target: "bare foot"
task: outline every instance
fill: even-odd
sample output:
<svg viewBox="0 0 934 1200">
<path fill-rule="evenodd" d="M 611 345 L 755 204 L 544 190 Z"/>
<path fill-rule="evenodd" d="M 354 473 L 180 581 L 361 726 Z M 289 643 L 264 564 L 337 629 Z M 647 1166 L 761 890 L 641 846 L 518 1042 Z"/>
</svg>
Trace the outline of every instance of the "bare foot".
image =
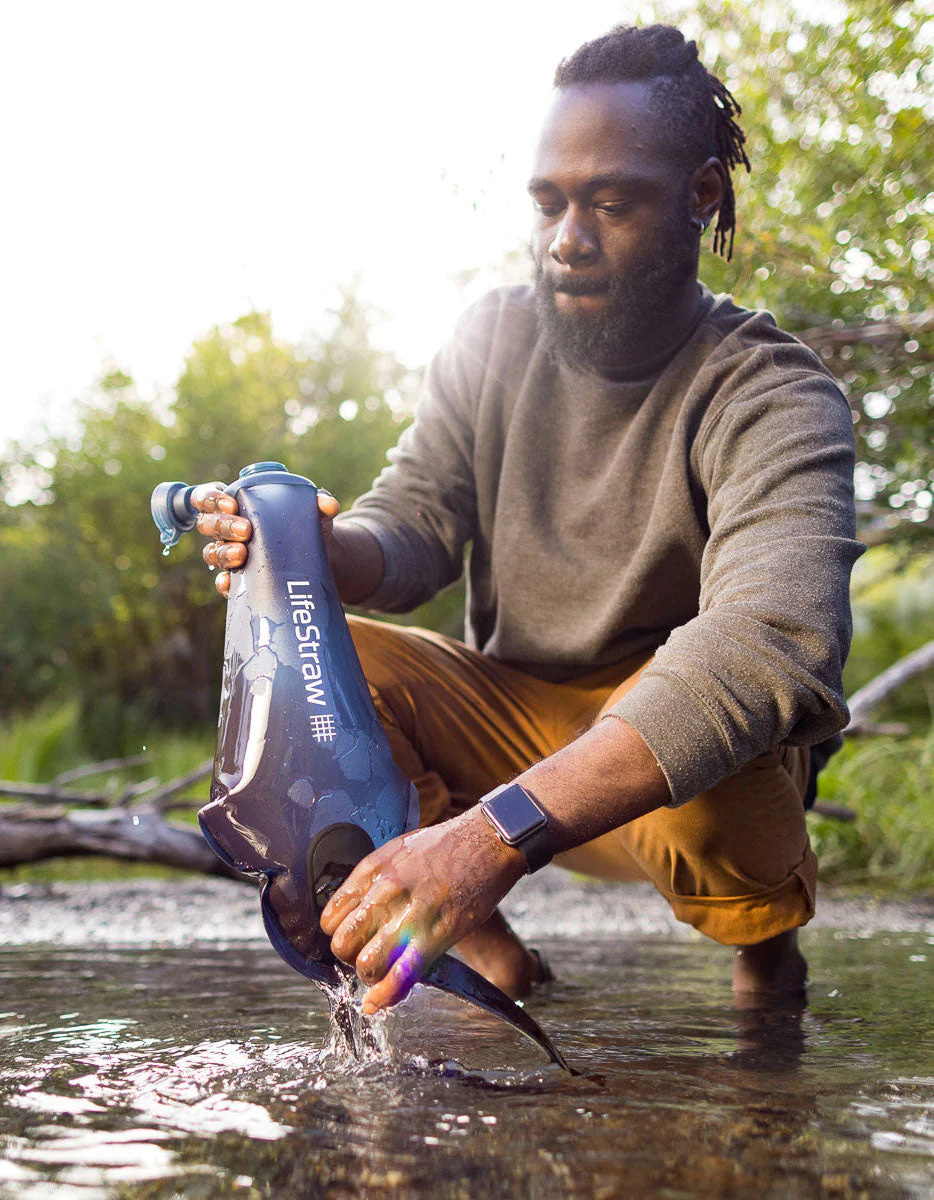
<svg viewBox="0 0 934 1200">
<path fill-rule="evenodd" d="M 456 950 L 466 963 L 514 1000 L 527 997 L 535 985 L 544 982 L 547 978 L 543 962 L 539 955 L 526 947 L 497 909 L 483 925 L 456 944 Z"/>
<path fill-rule="evenodd" d="M 797 930 L 793 929 L 757 944 L 737 947 L 733 965 L 733 990 L 738 1002 L 747 997 L 752 1001 L 804 993 L 807 976 L 807 964 L 797 945 Z"/>
</svg>

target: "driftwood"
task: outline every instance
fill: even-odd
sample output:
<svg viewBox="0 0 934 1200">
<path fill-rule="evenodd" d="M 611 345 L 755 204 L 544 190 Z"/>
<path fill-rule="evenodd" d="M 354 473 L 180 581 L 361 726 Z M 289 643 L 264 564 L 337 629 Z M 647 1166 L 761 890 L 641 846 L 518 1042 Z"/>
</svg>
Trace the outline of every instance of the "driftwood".
<svg viewBox="0 0 934 1200">
<path fill-rule="evenodd" d="M 226 876 L 243 881 L 246 877 L 224 864 L 207 845 L 197 828 L 166 821 L 155 811 L 76 809 L 70 810 L 18 809 L 7 813 L 0 810 L 0 868 L 65 856 L 99 855 L 137 862 L 147 862 L 214 875 Z"/>
<path fill-rule="evenodd" d="M 141 861 L 244 880 L 244 876 L 223 864 L 205 843 L 198 828 L 165 820 L 163 814 L 171 808 L 191 808 L 203 804 L 207 797 L 183 797 L 178 794 L 210 774 L 213 763 L 209 759 L 183 775 L 162 785 L 152 779 L 123 788 L 119 793 L 74 791 L 66 783 L 148 762 L 148 755 L 93 763 L 62 774 L 50 785 L 0 781 L 0 795 L 31 800 L 31 805 L 0 805 L 0 868 L 65 856 L 99 855 L 131 861 Z"/>
</svg>

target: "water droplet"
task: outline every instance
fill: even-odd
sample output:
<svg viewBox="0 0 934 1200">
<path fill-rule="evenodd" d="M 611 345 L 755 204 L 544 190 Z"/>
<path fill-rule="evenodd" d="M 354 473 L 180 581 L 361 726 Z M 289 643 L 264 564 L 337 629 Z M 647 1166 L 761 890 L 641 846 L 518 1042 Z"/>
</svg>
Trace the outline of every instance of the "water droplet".
<svg viewBox="0 0 934 1200">
<path fill-rule="evenodd" d="M 167 546 L 165 546 L 162 551 L 162 557 L 169 557 L 170 552 L 170 548 Z"/>
</svg>

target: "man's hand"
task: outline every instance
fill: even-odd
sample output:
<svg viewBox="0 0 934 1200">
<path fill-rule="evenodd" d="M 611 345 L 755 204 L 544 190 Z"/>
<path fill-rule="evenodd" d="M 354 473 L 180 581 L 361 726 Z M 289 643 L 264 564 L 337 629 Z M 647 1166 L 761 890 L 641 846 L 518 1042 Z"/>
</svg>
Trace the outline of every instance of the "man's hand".
<svg viewBox="0 0 934 1200">
<path fill-rule="evenodd" d="M 214 483 L 195 488 L 190 501 L 200 514 L 197 520 L 198 532 L 212 540 L 203 549 L 203 559 L 208 566 L 218 568 L 215 584 L 217 591 L 225 597 L 229 594 L 230 570 L 243 567 L 248 557 L 247 543 L 252 536 L 253 528 L 250 522 L 240 515 L 236 498 L 223 492 L 224 484 Z M 317 500 L 325 542 L 330 558 L 332 550 L 332 520 L 340 510 L 340 503 L 326 491 L 318 490 Z"/>
<path fill-rule="evenodd" d="M 396 838 L 362 860 L 323 910 L 320 924 L 338 958 L 352 966 L 369 988 L 362 1002 L 368 1014 L 399 1002 L 441 954 L 486 922 L 501 899 L 525 873 L 527 863 L 521 852 L 502 843 L 476 806 L 455 819 Z M 566 747 L 538 763 L 518 778 L 549 814 L 549 829 L 557 852 L 570 849 L 657 808 L 671 799 L 667 782 L 652 753 L 637 732 L 621 719 L 605 718 Z"/>
<path fill-rule="evenodd" d="M 371 1013 L 401 1001 L 437 958 L 488 919 L 502 898 L 525 873 L 525 861 L 521 853 L 502 844 L 477 808 L 452 820 L 396 838 L 365 858 L 336 892 L 322 913 L 321 925 L 337 957 L 355 968 L 360 979 L 370 987 L 363 999 L 363 1012 Z"/>
</svg>

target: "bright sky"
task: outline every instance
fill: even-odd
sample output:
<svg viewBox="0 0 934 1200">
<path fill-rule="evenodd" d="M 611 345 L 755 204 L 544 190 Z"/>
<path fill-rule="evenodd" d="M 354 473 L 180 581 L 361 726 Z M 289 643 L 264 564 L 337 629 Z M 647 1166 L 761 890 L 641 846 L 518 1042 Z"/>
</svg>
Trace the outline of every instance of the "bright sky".
<svg viewBox="0 0 934 1200">
<path fill-rule="evenodd" d="M 582 41 L 639 14 L 639 5 L 601 0 L 477 0 L 458 6 L 438 0 L 265 0 L 163 0 L 159 5 L 113 0 L 31 0 L 7 7 L 0 30 L 0 163 L 5 181 L 0 197 L 0 442 L 28 433 L 42 418 L 56 421 L 111 363 L 132 373 L 146 396 L 173 384 L 192 339 L 253 307 L 271 311 L 278 332 L 294 338 L 317 326 L 340 284 L 359 279 L 361 293 L 389 313 L 379 340 L 413 366 L 425 361 L 445 336 L 465 301 L 455 277 L 472 270 L 491 283 L 504 254 L 524 242 L 531 213 L 523 185 L 555 63 Z"/>
</svg>

